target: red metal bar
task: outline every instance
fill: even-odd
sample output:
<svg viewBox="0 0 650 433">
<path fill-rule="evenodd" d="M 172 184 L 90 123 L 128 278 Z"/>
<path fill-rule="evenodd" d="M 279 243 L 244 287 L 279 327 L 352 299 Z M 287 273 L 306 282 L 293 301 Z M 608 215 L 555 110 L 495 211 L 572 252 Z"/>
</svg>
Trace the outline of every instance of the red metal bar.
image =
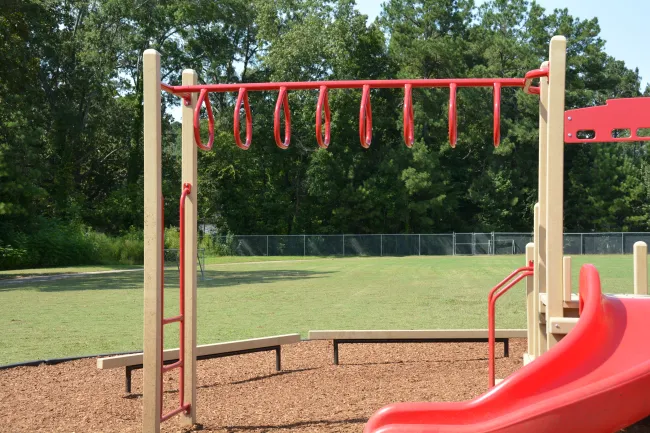
<svg viewBox="0 0 650 433">
<path fill-rule="evenodd" d="M 512 272 L 508 277 L 503 280 L 489 292 L 488 299 L 488 329 L 489 363 L 489 386 L 493 387 L 495 384 L 495 310 L 496 300 L 508 291 L 524 278 L 534 274 L 534 267 L 531 260 L 527 266 L 520 268 Z"/>
<path fill-rule="evenodd" d="M 320 86 L 319 96 L 317 104 L 316 117 L 316 134 L 318 145 L 322 148 L 326 148 L 329 146 L 331 134 L 331 116 L 328 99 L 328 90 L 327 86 Z M 323 106 L 325 111 L 325 137 L 322 136 L 322 114 Z"/>
<path fill-rule="evenodd" d="M 201 89 L 194 113 L 193 123 L 194 125 L 194 136 L 198 147 L 203 150 L 211 150 L 214 140 L 214 118 L 207 89 Z M 208 123 L 209 137 L 207 145 L 202 145 L 200 134 L 200 112 L 201 106 L 205 103 L 208 119 Z"/>
<path fill-rule="evenodd" d="M 650 119 L 648 115 L 650 111 L 650 98 L 645 97 L 626 98 L 607 100 L 605 105 L 569 110 L 565 112 L 564 128 L 565 134 L 564 142 L 569 143 L 618 142 L 645 141 L 650 140 Z M 644 133 L 640 135 L 642 129 Z M 626 130 L 626 134 L 621 133 Z"/>
<path fill-rule="evenodd" d="M 162 370 L 163 374 L 167 372 L 177 368 L 181 368 L 181 376 L 182 374 L 182 367 L 184 366 L 184 362 L 181 360 L 179 360 L 171 364 L 165 365 L 163 365 Z"/>
<path fill-rule="evenodd" d="M 457 116 L 456 97 L 456 93 L 457 87 L 456 83 L 451 83 L 449 87 L 450 89 L 449 112 L 449 141 L 452 148 L 455 148 L 457 140 Z"/>
<path fill-rule="evenodd" d="M 523 89 L 524 92 L 530 94 L 535 94 L 540 95 L 540 87 L 532 87 L 532 80 L 544 77 L 548 77 L 549 72 L 549 68 L 541 68 L 539 69 L 532 70 L 525 74 L 524 84 Z"/>
<path fill-rule="evenodd" d="M 365 148 L 370 148 L 372 137 L 372 113 L 370 97 L 370 85 L 364 85 L 363 87 L 360 107 L 359 132 L 361 146 Z"/>
<path fill-rule="evenodd" d="M 404 99 L 403 118 L 404 139 L 407 147 L 411 148 L 414 142 L 414 116 L 412 98 L 412 84 L 406 84 L 404 88 L 405 90 Z"/>
<path fill-rule="evenodd" d="M 243 87 L 250 91 L 278 91 L 282 86 L 289 90 L 316 90 L 325 85 L 329 89 L 362 89 L 365 85 L 374 88 L 402 88 L 407 84 L 411 84 L 415 88 L 425 88 L 448 87 L 453 83 L 460 87 L 492 87 L 495 83 L 499 83 L 504 87 L 514 87 L 523 88 L 525 84 L 525 79 L 519 78 L 468 78 L 460 79 L 453 78 L 449 79 L 407 79 L 385 80 L 351 80 L 329 81 L 288 82 L 266 83 L 250 83 L 212 84 L 177 86 L 164 85 L 163 90 L 179 96 L 189 93 L 195 93 L 205 89 L 209 92 L 234 92 Z"/>
<path fill-rule="evenodd" d="M 168 413 L 161 416 L 160 421 L 163 422 L 182 412 L 188 412 L 190 408 L 190 404 L 185 404 L 173 410 Z"/>
<path fill-rule="evenodd" d="M 290 111 L 288 103 L 288 95 L 286 87 L 280 87 L 279 95 L 276 104 L 274 114 L 274 135 L 277 146 L 282 149 L 287 149 L 290 143 L 291 129 L 291 124 Z M 282 107 L 283 107 L 285 119 L 285 133 L 284 142 L 281 140 L 280 113 Z"/>
<path fill-rule="evenodd" d="M 237 146 L 246 151 L 250 146 L 252 142 L 252 116 L 246 88 L 242 87 L 239 90 L 237 101 L 235 105 L 233 125 L 234 125 L 234 135 Z M 246 120 L 246 143 L 242 143 L 240 136 L 240 125 L 239 114 L 241 109 L 242 101 L 244 105 Z"/>
<path fill-rule="evenodd" d="M 493 143 L 495 148 L 499 146 L 500 142 L 500 126 L 501 92 L 501 86 L 499 83 L 495 83 L 493 89 L 493 102 L 494 106 L 493 125 Z"/>
<path fill-rule="evenodd" d="M 183 316 L 181 315 L 177 315 L 179 316 L 176 316 L 168 318 L 163 318 L 162 324 L 164 325 L 176 322 L 179 322 L 183 320 Z"/>
</svg>

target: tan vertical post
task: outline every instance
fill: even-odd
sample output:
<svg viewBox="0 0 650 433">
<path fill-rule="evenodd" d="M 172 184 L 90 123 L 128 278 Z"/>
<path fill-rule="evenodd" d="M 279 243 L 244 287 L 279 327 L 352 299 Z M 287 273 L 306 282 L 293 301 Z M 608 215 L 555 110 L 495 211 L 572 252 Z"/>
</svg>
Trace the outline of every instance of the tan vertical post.
<svg viewBox="0 0 650 433">
<path fill-rule="evenodd" d="M 571 300 L 572 286 L 572 282 L 571 257 L 566 255 L 563 259 L 563 300 L 567 302 Z"/>
<path fill-rule="evenodd" d="M 547 127 L 546 208 L 546 282 L 547 302 L 546 313 L 548 348 L 553 347 L 563 336 L 559 334 L 552 334 L 551 318 L 563 316 L 563 204 L 564 135 L 565 87 L 566 57 L 566 38 L 562 36 L 555 36 L 551 39 L 549 59 L 549 66 L 547 120 Z"/>
<path fill-rule="evenodd" d="M 181 424 L 192 426 L 196 421 L 196 322 L 197 264 L 197 195 L 198 191 L 197 182 L 197 147 L 194 140 L 193 129 L 193 117 L 197 94 L 193 93 L 192 98 L 188 106 L 183 99 L 182 118 L 182 184 L 191 183 L 191 193 L 186 197 L 185 214 L 185 237 L 184 250 L 186 270 L 185 277 L 185 340 L 184 357 L 185 361 L 184 376 L 184 389 L 185 403 L 190 403 L 190 412 L 181 414 Z M 198 83 L 197 74 L 192 70 L 184 70 L 182 76 L 182 85 L 194 85 Z"/>
<path fill-rule="evenodd" d="M 633 247 L 634 273 L 634 295 L 648 295 L 648 280 L 647 257 L 647 244 L 642 241 L 637 241 Z"/>
<path fill-rule="evenodd" d="M 534 265 L 533 290 L 533 297 L 532 314 L 534 318 L 534 324 L 528 331 L 529 339 L 532 333 L 532 351 L 529 352 L 530 357 L 533 360 L 540 355 L 540 341 L 544 341 L 545 348 L 546 335 L 545 328 L 540 325 L 540 273 L 540 247 L 541 242 L 540 235 L 540 203 L 536 203 L 534 207 L 534 225 L 535 229 L 534 234 L 534 253 L 535 261 Z"/>
<path fill-rule="evenodd" d="M 539 149 L 538 172 L 538 185 L 537 222 L 535 226 L 536 236 L 534 241 L 537 249 L 535 268 L 535 277 L 537 286 L 536 291 L 536 298 L 535 311 L 538 322 L 540 318 L 540 314 L 539 293 L 546 293 L 546 195 L 547 155 L 547 133 L 548 79 L 543 76 L 540 80 L 539 115 Z M 539 356 L 545 352 L 547 347 L 547 342 L 546 329 L 545 325 L 539 324 L 537 328 L 535 343 L 537 344 L 535 351 L 535 357 Z M 548 62 L 543 62 L 540 68 L 548 68 Z"/>
<path fill-rule="evenodd" d="M 534 294 L 534 276 L 526 278 L 526 290 L 527 312 L 527 333 L 528 345 L 527 354 L 532 355 L 534 352 L 534 335 L 537 328 L 537 319 L 534 314 L 534 304 L 539 302 L 539 297 L 535 301 Z M 526 246 L 526 267 L 530 261 L 534 261 L 535 255 L 535 247 L 534 243 L 528 243 Z"/>
<path fill-rule="evenodd" d="M 161 141 L 161 118 L 160 55 L 156 50 L 148 49 L 143 54 L 144 153 L 144 308 L 143 401 L 143 431 L 156 433 L 160 431 L 161 399 L 162 392 L 161 385 L 161 330 L 162 308 L 160 292 L 161 287 L 162 233 L 162 164 Z"/>
</svg>

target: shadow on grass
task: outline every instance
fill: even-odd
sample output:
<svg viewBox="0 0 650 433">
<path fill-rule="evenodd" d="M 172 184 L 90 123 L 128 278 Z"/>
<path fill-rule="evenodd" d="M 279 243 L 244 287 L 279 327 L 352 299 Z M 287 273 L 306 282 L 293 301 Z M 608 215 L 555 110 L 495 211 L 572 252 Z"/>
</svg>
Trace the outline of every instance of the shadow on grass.
<svg viewBox="0 0 650 433">
<path fill-rule="evenodd" d="M 55 292 L 101 290 L 137 289 L 141 290 L 143 286 L 143 273 L 136 272 L 134 273 L 121 273 L 106 275 L 92 275 L 46 281 L 37 281 L 6 285 L 0 285 L 0 292 L 4 292 L 20 290 L 36 290 L 42 292 Z M 205 271 L 205 279 L 197 281 L 199 290 L 207 290 L 214 288 L 253 284 L 273 283 L 279 281 L 287 281 L 309 279 L 325 277 L 335 272 L 329 271 L 324 272 L 304 270 L 263 270 L 241 271 L 215 271 Z M 178 272 L 167 270 L 165 274 L 165 287 L 170 290 L 178 286 Z"/>
</svg>

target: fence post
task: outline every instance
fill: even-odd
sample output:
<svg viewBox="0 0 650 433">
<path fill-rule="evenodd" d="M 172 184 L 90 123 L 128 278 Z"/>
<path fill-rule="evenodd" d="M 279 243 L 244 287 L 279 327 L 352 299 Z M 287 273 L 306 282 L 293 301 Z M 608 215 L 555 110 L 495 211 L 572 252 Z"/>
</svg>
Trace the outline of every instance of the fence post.
<svg viewBox="0 0 650 433">
<path fill-rule="evenodd" d="M 647 259 L 647 244 L 641 240 L 634 243 L 633 251 L 634 273 L 634 295 L 648 295 L 648 282 Z"/>
<path fill-rule="evenodd" d="M 580 254 L 583 255 L 584 255 L 583 233 L 580 233 Z"/>
<path fill-rule="evenodd" d="M 380 257 L 384 256 L 383 255 L 383 234 L 380 234 Z"/>
<path fill-rule="evenodd" d="M 269 254 L 269 235 L 267 235 L 266 238 L 266 255 L 268 258 Z"/>
<path fill-rule="evenodd" d="M 452 243 L 453 251 L 452 255 L 455 256 L 456 254 L 456 236 L 455 232 L 452 232 Z"/>
<path fill-rule="evenodd" d="M 621 242 L 622 240 L 621 249 L 621 254 L 625 254 L 624 249 L 624 234 L 625 233 L 621 232 Z"/>
<path fill-rule="evenodd" d="M 306 255 L 306 235 L 303 235 L 303 257 L 307 256 Z"/>
<path fill-rule="evenodd" d="M 343 234 L 342 239 L 342 254 L 344 258 L 345 255 L 345 234 Z"/>
<path fill-rule="evenodd" d="M 421 234 L 418 234 L 418 254 L 420 257 L 421 253 Z"/>
</svg>

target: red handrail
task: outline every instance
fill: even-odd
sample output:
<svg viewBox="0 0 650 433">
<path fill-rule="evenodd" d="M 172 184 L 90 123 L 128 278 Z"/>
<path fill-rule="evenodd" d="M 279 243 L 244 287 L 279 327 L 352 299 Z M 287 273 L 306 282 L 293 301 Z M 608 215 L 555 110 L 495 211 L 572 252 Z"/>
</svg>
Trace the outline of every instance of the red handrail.
<svg viewBox="0 0 650 433">
<path fill-rule="evenodd" d="M 210 150 L 214 141 L 214 119 L 208 96 L 211 92 L 239 92 L 235 112 L 235 140 L 239 148 L 246 149 L 250 146 L 252 137 L 252 118 L 247 96 L 248 91 L 280 91 L 275 112 L 276 121 L 274 126 L 276 138 L 279 147 L 284 148 L 288 147 L 290 136 L 290 125 L 287 92 L 291 90 L 320 90 L 318 106 L 326 108 L 326 138 L 322 139 L 322 127 L 317 126 L 317 141 L 320 147 L 326 147 L 329 142 L 327 135 L 331 127 L 328 120 L 329 106 L 327 100 L 327 90 L 332 89 L 362 89 L 359 125 L 360 140 L 363 147 L 368 149 L 372 136 L 372 123 L 370 97 L 370 89 L 404 88 L 410 95 L 413 88 L 450 88 L 450 112 L 449 127 L 450 143 L 454 146 L 457 140 L 456 89 L 462 87 L 490 87 L 495 89 L 495 96 L 500 95 L 500 88 L 507 87 L 523 88 L 526 93 L 539 94 L 539 88 L 531 86 L 533 79 L 548 75 L 548 68 L 529 71 L 524 78 L 409 79 L 385 80 L 357 80 L 261 83 L 207 84 L 172 86 L 161 82 L 161 89 L 184 99 L 187 106 L 193 93 L 200 93 L 199 100 L 195 109 L 194 126 L 197 145 L 204 150 Z M 199 131 L 200 110 L 204 103 L 208 112 L 209 132 L 208 144 L 204 145 L 200 140 Z M 410 98 L 405 95 L 405 139 L 406 145 L 412 144 L 411 135 L 414 130 L 411 116 L 412 106 Z M 239 129 L 238 115 L 243 101 L 246 111 L 246 144 L 242 143 L 238 133 Z M 285 108 L 285 141 L 280 140 L 279 114 L 281 106 Z M 496 129 L 500 120 L 496 119 L 494 137 L 496 144 L 499 133 Z M 499 111 L 495 104 L 495 113 Z"/>
<path fill-rule="evenodd" d="M 326 149 L 330 145 L 331 129 L 331 116 L 328 99 L 328 90 L 327 86 L 320 86 L 319 96 L 317 104 L 316 117 L 316 134 L 318 145 L 322 148 Z M 322 116 L 323 106 L 325 111 L 325 137 L 322 136 Z"/>
<path fill-rule="evenodd" d="M 184 371 L 185 365 L 184 358 L 185 340 L 184 336 L 185 322 L 185 260 L 184 251 L 185 229 L 185 202 L 187 197 L 191 192 L 191 184 L 184 183 L 180 199 L 179 210 L 180 223 L 179 232 L 179 315 L 169 318 L 162 317 L 161 336 L 161 360 L 164 360 L 163 343 L 164 343 L 163 330 L 165 324 L 179 322 L 179 357 L 177 362 L 162 367 L 160 380 L 162 389 L 162 381 L 164 373 L 177 368 L 179 369 L 179 406 L 170 412 L 165 414 L 161 413 L 160 420 L 163 422 L 168 419 L 179 413 L 189 411 L 190 407 L 190 403 L 185 403 L 184 396 Z M 161 308 L 164 313 L 164 286 L 163 284 L 161 296 Z M 163 259 L 163 274 L 164 272 L 164 257 Z M 162 410 L 162 400 L 161 402 L 161 412 Z"/>
<path fill-rule="evenodd" d="M 288 103 L 288 95 L 286 87 L 280 87 L 280 89 L 274 112 L 274 135 L 277 146 L 282 149 L 287 149 L 290 143 L 291 129 L 291 124 L 290 111 Z M 285 119 L 285 132 L 284 143 L 281 139 L 280 114 L 281 108 L 283 108 Z"/>
<path fill-rule="evenodd" d="M 498 284 L 489 292 L 488 299 L 488 334 L 489 356 L 489 386 L 492 387 L 495 385 L 495 330 L 496 326 L 495 321 L 495 310 L 496 300 L 513 287 L 524 278 L 529 276 L 533 276 L 534 272 L 534 266 L 532 261 L 529 261 L 528 266 L 519 268 L 512 273 Z"/>
</svg>

